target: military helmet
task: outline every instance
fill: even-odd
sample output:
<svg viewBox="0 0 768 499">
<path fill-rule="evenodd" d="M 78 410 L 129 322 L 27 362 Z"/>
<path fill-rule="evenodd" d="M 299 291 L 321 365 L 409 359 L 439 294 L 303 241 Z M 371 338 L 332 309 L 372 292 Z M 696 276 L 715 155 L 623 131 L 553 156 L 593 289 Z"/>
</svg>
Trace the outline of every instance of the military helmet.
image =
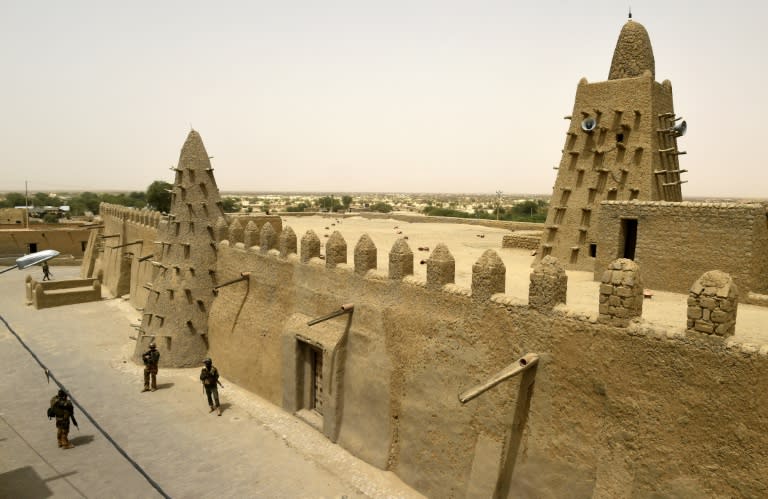
<svg viewBox="0 0 768 499">
<path fill-rule="evenodd" d="M 151 342 L 149 345 L 150 350 L 151 349 L 155 349 L 156 348 L 156 344 L 155 342 Z"/>
<path fill-rule="evenodd" d="M 210 364 L 212 364 L 212 360 L 209 358 L 207 358 L 203 360 L 203 363 L 207 365 Z"/>
<path fill-rule="evenodd" d="M 63 389 L 60 389 L 58 392 L 58 397 L 65 397 L 67 396 L 67 392 Z"/>
</svg>

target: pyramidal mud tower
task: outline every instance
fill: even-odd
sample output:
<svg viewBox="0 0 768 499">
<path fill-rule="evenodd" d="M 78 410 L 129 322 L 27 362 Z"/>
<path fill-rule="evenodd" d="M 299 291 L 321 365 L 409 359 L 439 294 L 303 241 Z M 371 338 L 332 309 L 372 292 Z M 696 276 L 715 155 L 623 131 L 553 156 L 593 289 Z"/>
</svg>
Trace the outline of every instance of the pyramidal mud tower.
<svg viewBox="0 0 768 499">
<path fill-rule="evenodd" d="M 161 353 L 161 363 L 168 366 L 182 367 L 200 364 L 207 351 L 207 332 L 208 312 L 214 297 L 213 288 L 216 284 L 217 245 L 214 236 L 214 225 L 219 218 L 224 216 L 221 201 L 208 154 L 198 133 L 192 129 L 182 148 L 172 189 L 170 213 L 159 222 L 152 261 L 154 278 L 148 285 L 149 292 L 142 316 L 141 333 L 135 352 L 137 359 L 153 340 Z"/>
<path fill-rule="evenodd" d="M 548 255 L 556 257 L 570 269 L 593 270 L 598 250 L 596 224 L 600 203 L 607 200 L 626 201 L 667 201 L 678 202 L 682 200 L 680 170 L 678 158 L 677 138 L 685 132 L 685 122 L 676 117 L 673 108 L 672 87 L 668 79 L 661 83 L 655 82 L 655 62 L 648 33 L 642 25 L 630 19 L 623 27 L 617 41 L 607 82 L 590 83 L 584 78 L 579 82 L 572 114 L 566 117 L 570 122 L 551 200 L 551 205 L 537 255 L 537 261 Z M 628 253 L 632 253 L 637 229 L 630 221 L 621 228 Z M 634 258 L 633 254 L 623 254 L 625 258 Z"/>
</svg>

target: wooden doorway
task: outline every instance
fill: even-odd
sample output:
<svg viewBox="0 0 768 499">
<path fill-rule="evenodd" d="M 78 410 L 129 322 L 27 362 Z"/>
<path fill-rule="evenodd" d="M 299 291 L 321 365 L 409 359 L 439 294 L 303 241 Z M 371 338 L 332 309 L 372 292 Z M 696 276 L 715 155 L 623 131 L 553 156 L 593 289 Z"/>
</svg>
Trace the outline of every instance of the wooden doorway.
<svg viewBox="0 0 768 499">
<path fill-rule="evenodd" d="M 323 378 L 322 374 L 323 370 L 323 351 L 320 349 L 308 344 L 310 369 L 310 380 L 311 384 L 309 402 L 309 408 L 323 416 Z"/>
</svg>

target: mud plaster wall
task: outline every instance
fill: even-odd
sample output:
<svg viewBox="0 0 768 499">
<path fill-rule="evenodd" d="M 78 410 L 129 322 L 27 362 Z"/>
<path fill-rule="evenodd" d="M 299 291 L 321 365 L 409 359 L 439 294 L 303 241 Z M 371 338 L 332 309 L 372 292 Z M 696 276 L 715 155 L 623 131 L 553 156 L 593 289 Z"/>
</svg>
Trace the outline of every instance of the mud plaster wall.
<svg viewBox="0 0 768 499">
<path fill-rule="evenodd" d="M 16 226 L 23 225 L 26 219 L 26 208 L 0 208 L 0 225 L 11 224 Z"/>
<path fill-rule="evenodd" d="M 227 223 L 230 224 L 236 220 L 240 223 L 241 227 L 245 229 L 250 221 L 255 224 L 257 232 L 256 235 L 257 242 L 259 238 L 258 236 L 265 223 L 269 222 L 272 226 L 276 234 L 278 237 L 282 230 L 282 219 L 280 216 L 272 215 L 227 215 Z"/>
<path fill-rule="evenodd" d="M 226 377 L 278 405 L 282 402 L 280 341 L 292 335 L 286 323 L 295 313 L 316 318 L 352 301 L 355 305 L 344 356 L 338 444 L 374 465 L 392 470 L 406 482 L 429 497 L 459 497 L 480 492 L 489 497 L 506 440 L 514 451 L 509 497 L 621 497 L 654 495 L 705 496 L 761 496 L 768 493 L 768 423 L 763 416 L 768 410 L 768 347 L 728 344 L 697 335 L 683 336 L 636 325 L 624 330 L 571 317 L 563 307 L 546 316 L 501 294 L 485 302 L 475 302 L 467 291 L 451 285 L 433 292 L 411 277 L 401 281 L 386 280 L 386 271 L 357 276 L 349 264 L 328 270 L 318 258 L 302 265 L 294 255 L 281 260 L 274 251 L 266 255 L 221 243 L 218 266 L 221 278 L 236 277 L 244 268 L 253 272 L 249 281 L 222 288 L 212 307 L 209 325 L 210 353 Z M 527 412 L 519 378 L 507 381 L 463 406 L 456 394 L 484 380 L 529 351 L 540 355 Z M 323 323 L 343 329 L 346 317 Z"/>
<path fill-rule="evenodd" d="M 48 249 L 54 249 L 65 255 L 71 255 L 77 257 L 82 257 L 84 253 L 84 247 L 88 241 L 90 230 L 81 228 L 77 226 L 67 227 L 58 226 L 34 227 L 27 230 L 17 228 L 10 230 L 0 230 L 0 256 L 19 256 L 30 253 L 30 243 L 36 244 L 36 251 Z"/>
<path fill-rule="evenodd" d="M 138 261 L 142 257 L 152 254 L 154 250 L 154 242 L 157 238 L 157 227 L 160 217 L 160 212 L 137 209 L 102 203 L 100 210 L 104 227 L 99 235 L 106 236 L 95 243 L 96 261 L 89 274 L 84 274 L 83 277 L 95 277 L 101 272 L 104 287 L 111 296 L 120 296 L 130 293 L 132 306 L 144 307 L 147 290 L 142 287 L 148 281 L 152 271 L 150 260 Z M 113 247 L 137 241 L 143 242 L 119 248 Z M 84 269 L 87 263 L 84 259 Z"/>
<path fill-rule="evenodd" d="M 584 79 L 579 83 L 555 183 L 538 258 L 548 255 L 557 257 L 567 268 L 590 271 L 594 270 L 595 259 L 590 255 L 589 246 L 599 241 L 594 225 L 599 214 L 600 202 L 607 199 L 624 200 L 681 200 L 680 185 L 662 187 L 661 183 L 670 183 L 679 178 L 679 174 L 656 175 L 656 171 L 670 171 L 679 169 L 676 157 L 659 153 L 661 149 L 676 149 L 676 138 L 661 134 L 657 130 L 670 126 L 669 119 L 659 117 L 665 113 L 673 113 L 672 88 L 670 82 L 658 83 L 649 74 L 639 77 L 589 83 Z M 596 121 L 595 128 L 589 132 L 582 129 L 582 121 L 590 117 Z"/>
<path fill-rule="evenodd" d="M 27 285 L 27 295 L 32 297 L 32 305 L 37 309 L 68 305 L 101 300 L 101 285 L 97 279 L 79 279 L 59 281 L 55 281 L 55 283 L 45 282 L 38 282 L 28 278 Z"/>
<path fill-rule="evenodd" d="M 640 266 L 644 286 L 653 289 L 687 293 L 692 283 L 708 270 L 720 270 L 730 274 L 739 288 L 741 301 L 747 301 L 749 292 L 768 293 L 768 231 L 765 206 L 758 204 L 678 202 L 602 202 L 598 224 L 598 241 L 595 278 L 599 279 L 603 269 L 613 260 L 620 257 L 623 245 L 622 219 L 637 219 L 637 240 L 634 259 Z"/>
</svg>

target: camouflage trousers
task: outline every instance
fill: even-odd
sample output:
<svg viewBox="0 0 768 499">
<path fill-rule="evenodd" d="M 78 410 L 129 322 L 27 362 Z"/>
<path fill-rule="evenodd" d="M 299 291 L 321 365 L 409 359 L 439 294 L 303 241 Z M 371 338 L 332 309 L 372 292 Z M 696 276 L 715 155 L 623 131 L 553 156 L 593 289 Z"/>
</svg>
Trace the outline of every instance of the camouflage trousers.
<svg viewBox="0 0 768 499">
<path fill-rule="evenodd" d="M 220 406 L 219 401 L 219 397 L 217 387 L 216 385 L 203 385 L 205 389 L 206 394 L 208 403 L 211 408 L 217 408 Z"/>
<path fill-rule="evenodd" d="M 57 419 L 56 423 L 57 431 L 57 438 L 59 447 L 69 448 L 71 445 L 68 439 L 69 427 L 69 420 L 62 421 Z"/>
<path fill-rule="evenodd" d="M 157 366 L 145 366 L 144 371 L 144 389 L 149 389 L 156 390 L 157 388 L 156 378 L 158 370 Z"/>
</svg>

